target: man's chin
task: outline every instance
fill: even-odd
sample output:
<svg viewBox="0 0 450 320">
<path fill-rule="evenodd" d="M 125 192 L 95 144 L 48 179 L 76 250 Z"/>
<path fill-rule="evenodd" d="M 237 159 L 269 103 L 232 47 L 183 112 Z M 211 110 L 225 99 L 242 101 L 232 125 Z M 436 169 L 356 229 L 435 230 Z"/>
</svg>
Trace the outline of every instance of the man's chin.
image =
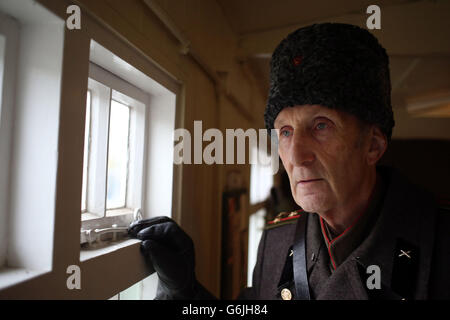
<svg viewBox="0 0 450 320">
<path fill-rule="evenodd" d="M 315 212 L 317 213 L 322 212 L 326 212 L 329 208 L 327 201 L 323 197 L 317 196 L 313 195 L 315 196 L 306 196 L 302 197 L 299 201 L 296 201 L 299 206 L 305 211 L 310 212 Z"/>
</svg>

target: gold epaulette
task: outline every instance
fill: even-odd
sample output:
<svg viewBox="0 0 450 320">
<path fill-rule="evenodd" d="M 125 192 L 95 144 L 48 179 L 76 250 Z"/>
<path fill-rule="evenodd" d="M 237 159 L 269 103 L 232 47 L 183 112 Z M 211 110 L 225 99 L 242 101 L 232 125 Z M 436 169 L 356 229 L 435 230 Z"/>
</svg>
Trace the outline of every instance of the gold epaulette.
<svg viewBox="0 0 450 320">
<path fill-rule="evenodd" d="M 264 229 L 268 229 L 280 226 L 287 224 L 295 223 L 296 219 L 300 217 L 300 216 L 303 211 L 304 210 L 300 209 L 295 211 L 289 212 L 282 212 L 277 215 L 271 222 L 270 220 Z"/>
</svg>

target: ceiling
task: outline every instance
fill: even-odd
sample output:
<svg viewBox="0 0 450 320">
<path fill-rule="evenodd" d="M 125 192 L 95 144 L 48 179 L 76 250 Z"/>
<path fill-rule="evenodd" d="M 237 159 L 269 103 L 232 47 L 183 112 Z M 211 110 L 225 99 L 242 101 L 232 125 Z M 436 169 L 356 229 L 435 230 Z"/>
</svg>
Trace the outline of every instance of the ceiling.
<svg viewBox="0 0 450 320">
<path fill-rule="evenodd" d="M 292 25 L 302 24 L 328 18 L 332 18 L 346 14 L 359 13 L 363 7 L 364 10 L 375 1 L 367 0 L 353 0 L 341 1 L 319 0 L 314 1 L 284 0 L 217 0 L 235 33 L 239 35 L 270 30 L 285 27 Z M 375 2 L 380 6 L 384 7 L 391 5 L 412 2 L 407 0 L 383 0 Z"/>
<path fill-rule="evenodd" d="M 450 97 L 450 1 L 442 0 L 424 0 L 420 1 L 410 0 L 383 0 L 375 2 L 381 8 L 381 30 L 371 30 L 386 49 L 390 57 L 393 107 L 407 107 L 408 101 L 430 97 L 431 101 L 436 96 Z M 339 1 L 329 0 L 306 1 L 302 0 L 216 0 L 234 32 L 239 37 L 241 53 L 239 59 L 248 63 L 263 92 L 268 92 L 270 56 L 277 44 L 289 33 L 302 26 L 318 22 L 338 22 L 355 24 L 366 28 L 366 20 L 371 15 L 366 13 L 366 9 L 374 1 L 356 0 Z M 449 117 L 448 109 L 440 116 Z M 432 112 L 433 116 L 439 116 L 439 112 Z"/>
</svg>

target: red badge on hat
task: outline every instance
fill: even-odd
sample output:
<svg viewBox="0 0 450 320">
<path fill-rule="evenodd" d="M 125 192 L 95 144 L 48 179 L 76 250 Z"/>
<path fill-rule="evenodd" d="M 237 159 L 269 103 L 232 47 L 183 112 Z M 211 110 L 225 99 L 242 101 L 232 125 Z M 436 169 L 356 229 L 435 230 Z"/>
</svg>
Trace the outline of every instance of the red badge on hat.
<svg viewBox="0 0 450 320">
<path fill-rule="evenodd" d="M 300 65 L 302 61 L 303 57 L 300 55 L 293 58 L 293 64 L 296 66 Z"/>
</svg>

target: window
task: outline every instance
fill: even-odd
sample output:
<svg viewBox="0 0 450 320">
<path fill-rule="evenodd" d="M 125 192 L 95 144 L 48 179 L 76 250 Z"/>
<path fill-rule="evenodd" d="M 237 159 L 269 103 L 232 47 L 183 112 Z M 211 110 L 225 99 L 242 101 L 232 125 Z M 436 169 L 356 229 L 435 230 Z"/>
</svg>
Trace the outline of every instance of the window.
<svg viewBox="0 0 450 320">
<path fill-rule="evenodd" d="M 262 151 L 255 148 L 251 151 L 253 154 L 253 159 L 261 159 L 256 163 L 251 165 L 250 182 L 250 204 L 256 204 L 263 201 L 267 200 L 270 195 L 270 191 L 273 185 L 273 175 L 271 166 L 270 157 Z M 267 165 L 262 165 L 262 163 L 267 163 Z"/>
<path fill-rule="evenodd" d="M 67 16 L 58 3 L 50 0 L 44 7 L 38 1 L 20 0 L 0 0 L 0 181 L 0 297 L 25 299 L 30 298 L 99 299 L 111 297 L 125 287 L 138 283 L 152 272 L 145 265 L 139 252 L 139 241 L 132 239 L 109 246 L 87 250 L 80 249 L 80 220 L 83 215 L 82 227 L 91 229 L 109 227 L 115 223 L 125 226 L 132 213 L 132 209 L 141 208 L 144 218 L 159 214 L 170 215 L 172 206 L 172 158 L 177 94 L 180 90 L 180 83 L 157 66 L 145 55 L 135 50 L 87 14 L 83 13 L 82 32 L 67 31 L 65 21 Z M 120 178 L 126 174 L 126 185 L 120 183 L 110 206 L 107 200 L 108 178 L 108 164 L 115 147 L 108 144 L 117 126 L 122 133 L 128 131 L 128 137 L 118 141 L 118 150 L 123 150 L 128 140 L 127 152 L 115 171 Z M 156 291 L 156 274 L 121 294 L 121 298 L 134 297 L 137 291 L 144 298 Z M 77 264 L 82 271 L 82 290 L 67 290 L 65 276 L 68 264 Z M 134 67 L 91 40 L 96 39 L 133 63 Z M 153 278 L 150 291 L 147 283 Z M 111 118 L 119 118 L 118 125 Z"/>
<path fill-rule="evenodd" d="M 147 94 L 114 75 L 96 65 L 91 62 L 87 93 L 85 122 L 83 176 L 81 206 L 82 221 L 96 220 L 82 224 L 98 227 L 110 227 L 114 224 L 127 225 L 132 221 L 134 211 L 142 207 L 143 176 L 145 121 L 145 107 L 148 102 Z M 139 100 L 134 98 L 133 91 L 140 94 Z M 121 86 L 121 91 L 113 89 L 117 86 Z"/>
<path fill-rule="evenodd" d="M 273 175 L 269 156 L 255 147 L 252 151 L 254 159 L 262 159 L 258 162 L 251 165 L 250 180 L 250 204 L 253 205 L 267 201 L 270 195 L 270 191 L 273 186 Z M 247 282 L 248 286 L 252 286 L 252 280 L 253 270 L 256 263 L 258 246 L 260 238 L 261 238 L 265 223 L 266 209 L 263 208 L 250 214 L 249 221 L 248 257 L 247 270 Z M 267 165 L 263 165 L 260 163 L 267 163 Z"/>
<path fill-rule="evenodd" d="M 145 218 L 157 215 L 171 216 L 173 163 L 173 132 L 175 124 L 176 94 L 167 89 L 93 40 L 91 40 L 89 73 L 86 100 L 82 186 L 80 211 L 82 221 L 80 243 L 95 247 L 104 240 L 121 239 L 120 235 L 126 235 L 126 227 L 136 218 L 138 213 Z M 91 256 L 83 252 L 83 258 Z"/>
<path fill-rule="evenodd" d="M 129 152 L 129 129 L 130 107 L 114 100 L 111 101 L 109 137 L 108 146 L 107 191 L 107 200 L 106 209 L 109 210 L 122 208 L 126 208 L 126 199 L 128 170 Z"/>
<path fill-rule="evenodd" d="M 136 283 L 130 287 L 120 292 L 114 296 L 108 300 L 153 300 L 156 295 L 158 278 L 156 273 L 153 274 Z"/>
</svg>

